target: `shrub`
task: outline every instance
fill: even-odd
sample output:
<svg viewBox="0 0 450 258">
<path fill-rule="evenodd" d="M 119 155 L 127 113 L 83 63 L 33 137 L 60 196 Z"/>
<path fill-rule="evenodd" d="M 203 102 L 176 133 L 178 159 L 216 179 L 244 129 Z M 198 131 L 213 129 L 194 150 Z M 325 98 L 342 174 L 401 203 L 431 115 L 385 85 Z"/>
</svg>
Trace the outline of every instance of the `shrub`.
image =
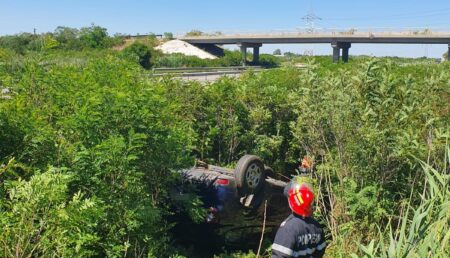
<svg viewBox="0 0 450 258">
<path fill-rule="evenodd" d="M 34 38 L 33 34 L 29 33 L 22 33 L 20 34 L 8 36 L 4 36 L 0 37 L 0 47 L 7 49 L 10 49 L 19 54 L 24 54 L 27 49 L 29 44 L 34 40 Z"/>
<path fill-rule="evenodd" d="M 145 45 L 141 43 L 134 42 L 134 43 L 127 47 L 123 50 L 122 51 L 121 55 L 127 59 L 137 63 L 139 64 L 146 69 L 149 69 L 151 66 L 151 53 L 149 48 Z"/>
<path fill-rule="evenodd" d="M 169 40 L 175 39 L 174 38 L 173 33 L 169 32 L 164 32 L 164 39 Z"/>
<path fill-rule="evenodd" d="M 410 196 L 420 199 L 420 203 L 415 209 L 409 204 L 399 222 L 397 228 L 393 227 L 392 222 L 385 228 L 380 230 L 378 239 L 372 239 L 368 245 L 359 245 L 360 250 L 364 257 L 446 257 L 450 256 L 450 247 L 449 243 L 450 235 L 450 186 L 450 176 L 445 170 L 439 171 L 424 162 L 420 162 L 427 182 L 426 187 L 426 192 L 420 196 L 413 188 Z M 445 163 L 450 164 L 450 155 Z M 450 154 L 450 148 L 446 152 Z M 358 257 L 354 253 L 352 257 Z"/>
<path fill-rule="evenodd" d="M 20 82 L 12 88 L 18 93 L 11 100 L 0 100 L 0 140 L 7 140 L 8 146 L 0 144 L 0 188 L 2 217 L 0 221 L 9 231 L 1 236 L 5 246 L 16 247 L 12 243 L 20 238 L 28 241 L 24 234 L 31 235 L 36 252 L 45 256 L 122 256 L 136 252 L 162 256 L 170 252 L 168 234 L 169 188 L 177 176 L 170 171 L 184 165 L 189 159 L 188 150 L 190 135 L 189 123 L 174 115 L 182 106 L 166 100 L 164 93 L 166 89 L 156 83 L 150 84 L 136 67 L 113 56 L 90 61 L 81 69 L 77 66 L 40 65 L 32 61 L 26 64 L 20 74 Z M 76 221 L 65 227 L 59 218 L 60 214 L 77 215 L 66 210 L 72 207 L 71 200 L 79 193 L 82 208 L 84 200 L 95 200 L 95 209 L 78 216 L 95 216 Z M 20 191 L 21 181 L 29 190 L 19 198 L 3 203 L 4 198 Z M 65 169 L 57 169 L 59 176 L 53 178 L 54 169 L 41 175 L 38 168 L 45 169 L 48 163 Z M 3 173 L 3 168 L 13 158 L 21 165 L 8 169 L 9 173 Z M 39 233 L 40 221 L 48 225 L 48 231 Z M 27 256 L 34 246 L 27 247 L 20 246 Z M 42 196 L 33 196 L 40 191 L 46 191 Z M 11 249 L 2 249 L 8 255 Z"/>
<path fill-rule="evenodd" d="M 79 30 L 74 28 L 66 27 L 62 26 L 58 26 L 53 33 L 53 34 L 55 38 L 63 48 L 68 49 L 80 49 L 82 48 L 81 43 L 78 38 L 79 36 Z"/>
<path fill-rule="evenodd" d="M 204 34 L 202 31 L 196 30 L 191 30 L 190 32 L 186 33 L 187 38 L 188 37 L 193 36 L 200 36 Z"/>
<path fill-rule="evenodd" d="M 109 47 L 108 36 L 107 29 L 93 24 L 89 27 L 85 27 L 81 28 L 79 34 L 79 38 L 84 47 L 91 48 L 104 48 Z"/>
<path fill-rule="evenodd" d="M 271 68 L 278 67 L 280 64 L 280 62 L 278 58 L 272 55 L 266 54 L 261 54 L 260 56 L 259 65 L 263 66 L 264 67 Z"/>
<path fill-rule="evenodd" d="M 72 195 L 68 194 L 68 185 L 71 179 L 62 169 L 51 168 L 42 174 L 38 172 L 27 181 L 21 180 L 15 182 L 11 181 L 0 183 L 0 187 L 8 196 L 0 201 L 0 225 L 3 231 L 0 235 L 1 253 L 3 257 L 22 256 L 60 256 L 81 257 L 92 256 L 98 254 L 94 247 L 98 244 L 99 238 L 96 228 L 102 216 L 102 206 L 93 199 L 85 198 L 81 191 Z M 1 172 L 5 173 L 8 168 L 3 168 Z"/>
</svg>

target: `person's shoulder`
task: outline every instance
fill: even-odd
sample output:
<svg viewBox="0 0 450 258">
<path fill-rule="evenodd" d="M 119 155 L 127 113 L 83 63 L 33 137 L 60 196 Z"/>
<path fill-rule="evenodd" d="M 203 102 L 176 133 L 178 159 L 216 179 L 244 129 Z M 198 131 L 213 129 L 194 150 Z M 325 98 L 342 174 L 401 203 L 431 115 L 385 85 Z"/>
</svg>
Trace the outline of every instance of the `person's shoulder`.
<svg viewBox="0 0 450 258">
<path fill-rule="evenodd" d="M 293 214 L 288 218 L 289 220 L 285 223 L 291 227 L 296 228 L 301 230 L 307 227 L 310 223 L 308 218 L 306 218 Z"/>
<path fill-rule="evenodd" d="M 281 223 L 280 228 L 284 228 L 290 231 L 293 231 L 298 232 L 300 229 L 300 231 L 305 228 L 308 227 L 308 223 L 302 218 L 293 214 L 292 214 L 288 217 Z"/>
<path fill-rule="evenodd" d="M 292 214 L 290 215 L 281 223 L 280 227 L 290 226 L 288 225 L 292 224 L 294 218 L 295 220 L 295 218 Z"/>
</svg>

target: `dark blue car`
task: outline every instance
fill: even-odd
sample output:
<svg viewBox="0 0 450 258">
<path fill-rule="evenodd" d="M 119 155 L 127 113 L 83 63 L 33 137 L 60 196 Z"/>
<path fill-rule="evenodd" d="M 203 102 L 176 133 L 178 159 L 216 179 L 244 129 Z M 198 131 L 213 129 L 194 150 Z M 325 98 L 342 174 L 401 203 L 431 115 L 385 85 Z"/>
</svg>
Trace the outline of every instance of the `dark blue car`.
<svg viewBox="0 0 450 258">
<path fill-rule="evenodd" d="M 197 187 L 202 200 L 209 212 L 203 225 L 189 225 L 184 230 L 199 231 L 198 235 L 186 240 L 191 241 L 190 245 L 203 244 L 213 247 L 214 244 L 227 246 L 227 249 L 234 246 L 241 248 L 245 245 L 249 249 L 255 248 L 260 237 L 262 225 L 266 216 L 265 224 L 266 228 L 265 234 L 269 237 L 273 235 L 280 224 L 290 213 L 289 207 L 286 198 L 283 194 L 283 189 L 287 183 L 270 177 L 274 174 L 272 169 L 264 165 L 259 157 L 252 155 L 245 155 L 238 162 L 235 169 L 224 168 L 207 164 L 199 161 L 193 168 L 182 171 L 184 181 Z"/>
</svg>

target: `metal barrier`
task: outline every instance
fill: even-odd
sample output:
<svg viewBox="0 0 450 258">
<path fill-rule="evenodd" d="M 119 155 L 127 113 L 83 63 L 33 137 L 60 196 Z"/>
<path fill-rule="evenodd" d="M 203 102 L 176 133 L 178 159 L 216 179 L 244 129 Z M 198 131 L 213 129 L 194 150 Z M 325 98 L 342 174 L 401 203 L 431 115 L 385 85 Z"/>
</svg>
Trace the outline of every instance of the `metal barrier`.
<svg viewBox="0 0 450 258">
<path fill-rule="evenodd" d="M 190 67 L 170 68 L 153 68 L 152 71 L 155 72 L 164 72 L 169 73 L 186 72 L 191 71 L 195 72 L 200 71 L 240 71 L 252 69 L 262 69 L 262 67 L 260 66 L 231 66 L 229 67 Z"/>
</svg>

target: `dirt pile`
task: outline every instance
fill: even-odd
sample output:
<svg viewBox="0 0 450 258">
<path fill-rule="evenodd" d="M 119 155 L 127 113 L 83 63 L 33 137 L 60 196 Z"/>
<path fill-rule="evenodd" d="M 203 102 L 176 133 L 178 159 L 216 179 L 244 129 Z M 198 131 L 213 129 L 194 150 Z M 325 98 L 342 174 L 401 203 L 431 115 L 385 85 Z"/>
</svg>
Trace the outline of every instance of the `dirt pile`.
<svg viewBox="0 0 450 258">
<path fill-rule="evenodd" d="M 156 49 L 160 50 L 164 53 L 166 54 L 179 53 L 189 56 L 196 56 L 202 59 L 216 59 L 217 57 L 191 44 L 180 40 L 171 40 L 155 48 Z"/>
</svg>

